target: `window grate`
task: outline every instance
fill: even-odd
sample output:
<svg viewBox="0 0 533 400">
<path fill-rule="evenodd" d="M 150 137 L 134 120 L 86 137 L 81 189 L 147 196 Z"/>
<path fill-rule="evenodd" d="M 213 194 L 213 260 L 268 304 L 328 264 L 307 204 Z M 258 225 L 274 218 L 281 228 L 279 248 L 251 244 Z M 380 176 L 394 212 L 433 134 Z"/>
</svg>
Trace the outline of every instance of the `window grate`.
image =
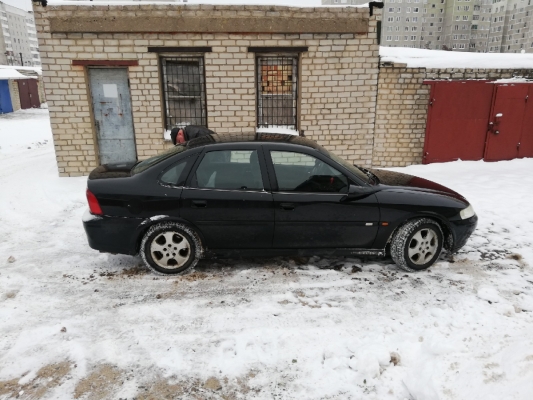
<svg viewBox="0 0 533 400">
<path fill-rule="evenodd" d="M 257 117 L 258 127 L 279 127 L 297 129 L 297 82 L 298 58 L 294 56 L 261 56 L 257 58 Z"/>
<path fill-rule="evenodd" d="M 206 95 L 205 82 L 204 61 L 203 57 L 162 57 L 161 61 L 163 81 L 163 88 L 165 104 L 165 128 L 169 130 L 175 127 L 183 127 L 189 125 L 207 126 Z"/>
</svg>

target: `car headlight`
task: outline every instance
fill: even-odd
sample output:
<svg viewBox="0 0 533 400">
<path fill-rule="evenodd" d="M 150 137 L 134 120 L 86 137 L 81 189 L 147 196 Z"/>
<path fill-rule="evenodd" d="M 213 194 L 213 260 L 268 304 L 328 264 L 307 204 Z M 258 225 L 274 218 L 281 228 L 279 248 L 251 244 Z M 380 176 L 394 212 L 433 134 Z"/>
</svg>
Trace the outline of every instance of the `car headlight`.
<svg viewBox="0 0 533 400">
<path fill-rule="evenodd" d="M 475 212 L 472 206 L 473 205 L 470 205 L 464 209 L 460 211 L 460 217 L 463 219 L 467 219 L 473 217 L 475 214 Z"/>
</svg>

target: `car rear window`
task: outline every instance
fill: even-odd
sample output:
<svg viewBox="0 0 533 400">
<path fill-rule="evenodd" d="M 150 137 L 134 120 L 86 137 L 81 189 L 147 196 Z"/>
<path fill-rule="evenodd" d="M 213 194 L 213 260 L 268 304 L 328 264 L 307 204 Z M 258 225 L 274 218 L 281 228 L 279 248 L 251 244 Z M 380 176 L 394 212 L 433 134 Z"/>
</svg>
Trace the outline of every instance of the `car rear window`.
<svg viewBox="0 0 533 400">
<path fill-rule="evenodd" d="M 188 148 L 184 145 L 177 145 L 172 148 L 162 153 L 152 157 L 140 162 L 134 166 L 130 174 L 133 175 L 140 173 L 153 166 L 167 159 L 172 156 L 181 153 Z"/>
</svg>

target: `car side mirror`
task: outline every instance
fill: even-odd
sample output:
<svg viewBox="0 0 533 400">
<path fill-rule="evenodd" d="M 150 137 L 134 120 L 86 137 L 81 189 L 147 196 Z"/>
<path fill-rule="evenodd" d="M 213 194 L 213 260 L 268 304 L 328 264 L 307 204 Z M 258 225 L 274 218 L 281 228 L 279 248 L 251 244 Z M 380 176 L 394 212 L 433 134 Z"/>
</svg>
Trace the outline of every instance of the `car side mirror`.
<svg viewBox="0 0 533 400">
<path fill-rule="evenodd" d="M 347 195 L 342 198 L 341 201 L 348 201 L 360 199 L 367 197 L 375 193 L 378 189 L 375 187 L 364 186 L 360 186 L 352 184 L 350 184 Z"/>
</svg>

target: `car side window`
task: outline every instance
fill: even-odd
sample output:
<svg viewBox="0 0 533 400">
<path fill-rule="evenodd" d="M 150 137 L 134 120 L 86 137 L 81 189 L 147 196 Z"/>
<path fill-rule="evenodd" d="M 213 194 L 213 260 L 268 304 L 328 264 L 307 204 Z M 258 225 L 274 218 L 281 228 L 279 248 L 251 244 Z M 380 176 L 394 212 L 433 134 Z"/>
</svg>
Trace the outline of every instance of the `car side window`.
<svg viewBox="0 0 533 400">
<path fill-rule="evenodd" d="M 180 186 L 184 185 L 185 177 L 182 176 L 184 170 L 190 158 L 181 161 L 173 165 L 163 173 L 163 174 L 160 178 L 160 183 L 165 184 L 176 186 Z"/>
<path fill-rule="evenodd" d="M 207 152 L 200 163 L 193 178 L 192 186 L 208 189 L 237 190 L 263 190 L 263 183 L 257 150 L 223 150 Z"/>
<path fill-rule="evenodd" d="M 306 192 L 329 193 L 347 193 L 349 185 L 348 178 L 338 171 L 319 159 L 309 155 L 301 153 L 284 151 L 270 151 L 271 156 L 275 172 L 279 191 L 285 191 Z"/>
</svg>

